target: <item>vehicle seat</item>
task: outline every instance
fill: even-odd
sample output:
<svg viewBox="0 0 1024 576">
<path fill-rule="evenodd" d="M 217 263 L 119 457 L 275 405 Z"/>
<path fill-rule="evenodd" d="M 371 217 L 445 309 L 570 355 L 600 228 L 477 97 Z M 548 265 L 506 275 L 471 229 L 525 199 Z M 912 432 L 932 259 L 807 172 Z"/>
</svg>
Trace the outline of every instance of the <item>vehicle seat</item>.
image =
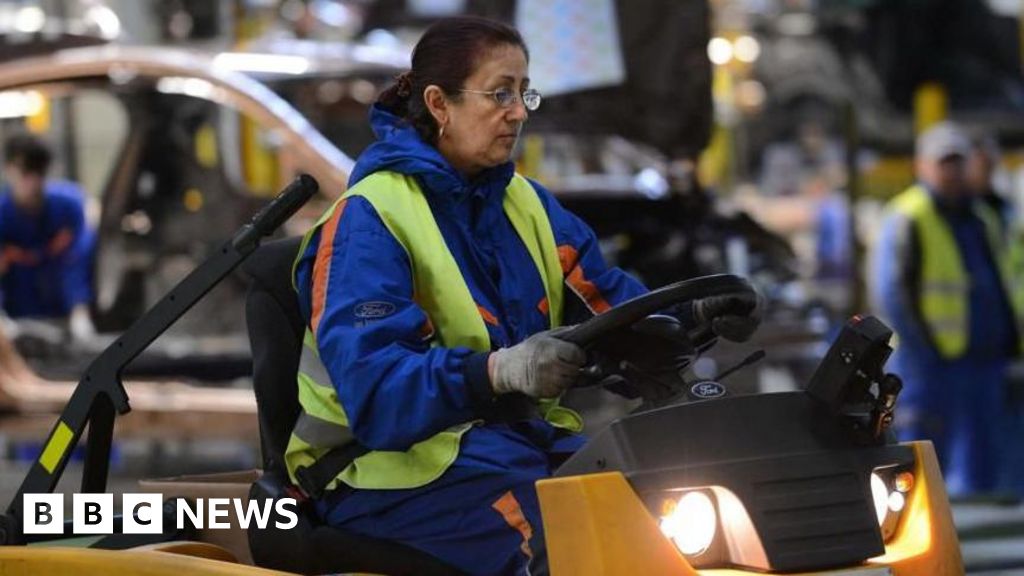
<svg viewBox="0 0 1024 576">
<path fill-rule="evenodd" d="M 296 376 L 305 326 L 291 282 L 292 265 L 300 245 L 299 237 L 267 242 L 248 258 L 242 269 L 252 278 L 246 301 L 246 316 L 253 358 L 253 387 L 257 401 L 264 474 L 252 487 L 249 498 L 261 501 L 289 496 L 295 489 L 290 484 L 284 464 L 283 454 L 300 409 L 297 396 Z M 392 575 L 450 576 L 460 573 L 431 556 L 408 546 L 356 534 L 321 524 L 310 502 L 300 505 L 298 526 L 289 530 L 275 529 L 276 513 L 272 514 L 266 529 L 249 528 L 248 536 L 252 557 L 258 566 L 280 570 L 310 574 L 345 572 L 368 572 Z"/>
</svg>

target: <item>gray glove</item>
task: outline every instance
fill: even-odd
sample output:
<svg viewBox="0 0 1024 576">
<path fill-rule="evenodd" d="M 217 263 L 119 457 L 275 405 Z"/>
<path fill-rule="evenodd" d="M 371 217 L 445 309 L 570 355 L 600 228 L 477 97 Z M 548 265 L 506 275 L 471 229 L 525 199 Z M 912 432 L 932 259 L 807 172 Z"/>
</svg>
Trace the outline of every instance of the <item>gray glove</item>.
<svg viewBox="0 0 1024 576">
<path fill-rule="evenodd" d="M 496 394 L 519 392 L 534 398 L 550 398 L 557 397 L 575 382 L 579 376 L 579 369 L 586 363 L 587 355 L 579 346 L 559 339 L 553 335 L 554 331 L 545 331 L 533 335 L 517 345 L 494 352 L 490 358 L 490 372 L 492 386 Z"/>
</svg>

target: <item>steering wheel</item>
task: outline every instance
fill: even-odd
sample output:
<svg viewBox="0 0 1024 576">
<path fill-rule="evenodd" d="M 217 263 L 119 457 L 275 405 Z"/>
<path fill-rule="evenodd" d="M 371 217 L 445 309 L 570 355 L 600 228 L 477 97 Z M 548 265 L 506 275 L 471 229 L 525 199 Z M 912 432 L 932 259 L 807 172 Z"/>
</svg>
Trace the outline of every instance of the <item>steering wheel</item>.
<svg viewBox="0 0 1024 576">
<path fill-rule="evenodd" d="M 648 316 L 675 305 L 707 297 L 731 294 L 756 296 L 756 292 L 747 280 L 738 276 L 729 274 L 721 274 L 701 277 L 677 282 L 632 299 L 590 319 L 559 333 L 557 337 L 587 349 L 616 332 L 627 329 Z"/>
<path fill-rule="evenodd" d="M 747 280 L 735 275 L 722 274 L 696 278 L 675 283 L 634 298 L 588 320 L 558 333 L 557 338 L 576 344 L 588 352 L 588 364 L 581 371 L 590 378 L 585 378 L 583 386 L 601 383 L 616 393 L 629 397 L 642 397 L 649 401 L 659 401 L 676 394 L 683 383 L 681 373 L 686 365 L 663 366 L 656 370 L 645 369 L 643 359 L 634 356 L 645 356 L 652 348 L 661 348 L 661 352 L 674 349 L 682 356 L 690 355 L 691 360 L 715 342 L 708 326 L 696 327 L 708 341 L 696 345 L 694 335 L 684 332 L 676 318 L 651 316 L 673 306 L 712 296 L 731 295 L 756 297 L 756 292 Z M 605 377 L 618 377 L 610 385 Z M 612 362 L 608 356 L 616 356 Z"/>
</svg>

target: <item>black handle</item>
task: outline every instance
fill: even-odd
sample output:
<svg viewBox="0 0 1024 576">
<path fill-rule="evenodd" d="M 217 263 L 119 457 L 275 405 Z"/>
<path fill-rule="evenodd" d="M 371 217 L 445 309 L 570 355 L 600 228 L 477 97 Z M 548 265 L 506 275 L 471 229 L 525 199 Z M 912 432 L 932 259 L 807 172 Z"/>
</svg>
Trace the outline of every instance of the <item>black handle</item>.
<svg viewBox="0 0 1024 576">
<path fill-rule="evenodd" d="M 257 213 L 249 224 L 238 233 L 232 241 L 233 246 L 240 250 L 250 245 L 254 246 L 262 238 L 271 234 L 278 228 L 311 198 L 319 189 L 319 185 L 315 178 L 307 174 L 301 174 L 284 189 L 276 198 Z"/>
</svg>

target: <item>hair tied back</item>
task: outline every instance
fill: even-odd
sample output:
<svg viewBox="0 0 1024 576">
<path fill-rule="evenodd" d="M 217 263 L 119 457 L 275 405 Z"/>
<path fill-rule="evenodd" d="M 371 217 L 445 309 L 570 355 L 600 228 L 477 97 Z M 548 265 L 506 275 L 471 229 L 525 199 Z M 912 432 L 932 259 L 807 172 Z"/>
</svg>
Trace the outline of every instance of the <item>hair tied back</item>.
<svg viewBox="0 0 1024 576">
<path fill-rule="evenodd" d="M 402 98 L 405 99 L 410 97 L 412 93 L 412 89 L 411 72 L 406 72 L 399 75 L 396 79 L 397 91 L 397 95 Z"/>
</svg>

